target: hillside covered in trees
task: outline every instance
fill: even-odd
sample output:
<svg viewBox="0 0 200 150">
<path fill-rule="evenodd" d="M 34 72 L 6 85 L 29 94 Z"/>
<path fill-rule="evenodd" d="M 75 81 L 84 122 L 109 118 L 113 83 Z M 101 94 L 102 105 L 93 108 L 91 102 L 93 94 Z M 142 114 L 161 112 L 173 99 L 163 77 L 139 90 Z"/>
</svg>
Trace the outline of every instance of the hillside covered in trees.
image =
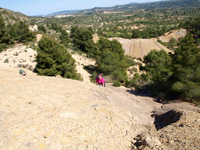
<svg viewBox="0 0 200 150">
<path fill-rule="evenodd" d="M 31 32 L 29 31 L 28 26 L 28 17 L 20 13 L 14 12 L 10 10 L 0 8 L 0 52 L 7 47 L 16 43 L 26 43 L 34 40 L 35 39 L 35 35 Z"/>
<path fill-rule="evenodd" d="M 174 54 L 168 54 L 164 51 L 151 51 L 148 55 L 144 57 L 144 62 L 145 66 L 141 66 L 141 70 L 145 71 L 146 73 L 140 75 L 135 73 L 135 76 L 131 81 L 127 83 L 127 86 L 133 85 L 139 90 L 147 86 L 148 86 L 151 92 L 154 96 L 158 96 L 162 99 L 173 98 L 171 99 L 178 98 L 196 102 L 200 100 L 200 50 L 198 41 L 200 36 L 198 27 L 200 18 L 196 18 L 196 19 L 185 22 L 182 26 L 188 28 L 188 33 L 186 37 L 180 40 Z"/>
<path fill-rule="evenodd" d="M 70 30 L 72 26 L 76 25 L 76 26 L 86 28 L 91 27 L 96 34 L 106 37 L 112 37 L 135 38 L 153 38 L 162 35 L 170 30 L 179 29 L 179 24 L 185 21 L 189 18 L 196 17 L 200 15 L 200 2 L 197 0 L 174 0 L 172 1 L 163 1 L 150 3 L 138 4 L 130 4 L 113 7 L 105 8 L 96 8 L 88 10 L 84 10 L 80 12 L 74 13 L 72 15 L 60 18 L 53 18 L 55 17 L 47 18 L 35 18 L 31 21 L 39 20 L 36 24 L 44 24 L 48 25 L 49 24 L 56 23 L 62 26 L 65 30 Z"/>
</svg>

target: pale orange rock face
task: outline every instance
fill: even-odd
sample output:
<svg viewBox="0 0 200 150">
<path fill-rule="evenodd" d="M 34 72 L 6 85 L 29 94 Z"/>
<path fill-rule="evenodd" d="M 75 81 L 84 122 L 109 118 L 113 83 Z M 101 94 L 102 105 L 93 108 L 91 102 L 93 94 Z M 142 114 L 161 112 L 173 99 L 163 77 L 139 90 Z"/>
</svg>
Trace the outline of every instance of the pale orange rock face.
<svg viewBox="0 0 200 150">
<path fill-rule="evenodd" d="M 124 50 L 124 54 L 130 56 L 138 58 L 142 58 L 150 52 L 150 51 L 155 50 L 164 50 L 168 53 L 169 52 L 173 52 L 161 44 L 156 41 L 158 40 L 154 39 L 131 39 L 115 38 L 110 38 L 110 40 L 111 40 L 115 39 L 121 43 Z"/>
</svg>

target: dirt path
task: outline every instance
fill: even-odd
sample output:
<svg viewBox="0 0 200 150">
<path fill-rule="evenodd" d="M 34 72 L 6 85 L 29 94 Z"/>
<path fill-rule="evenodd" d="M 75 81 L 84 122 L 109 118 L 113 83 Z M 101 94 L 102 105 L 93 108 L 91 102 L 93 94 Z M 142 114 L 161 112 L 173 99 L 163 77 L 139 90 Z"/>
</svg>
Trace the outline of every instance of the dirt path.
<svg viewBox="0 0 200 150">
<path fill-rule="evenodd" d="M 84 83 L 85 82 L 89 82 L 88 83 L 90 82 L 90 78 L 91 74 L 88 73 L 84 68 L 84 66 L 93 65 L 95 65 L 95 60 L 88 58 L 87 59 L 85 55 L 81 55 L 77 53 L 75 53 L 71 51 L 70 51 L 72 56 L 76 61 L 76 68 L 78 73 L 80 73 L 83 78 Z"/>
</svg>

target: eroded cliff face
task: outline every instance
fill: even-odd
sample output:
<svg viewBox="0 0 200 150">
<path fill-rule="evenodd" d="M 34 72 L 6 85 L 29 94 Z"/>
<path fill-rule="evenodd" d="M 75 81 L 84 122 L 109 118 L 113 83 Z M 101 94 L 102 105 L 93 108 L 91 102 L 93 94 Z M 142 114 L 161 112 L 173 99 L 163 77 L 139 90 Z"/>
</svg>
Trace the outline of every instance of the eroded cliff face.
<svg viewBox="0 0 200 150">
<path fill-rule="evenodd" d="M 166 33 L 162 36 L 161 36 L 157 38 L 163 42 L 168 42 L 173 38 L 177 40 L 177 42 L 180 38 L 184 38 L 185 37 L 187 33 L 186 29 L 179 29 L 181 30 L 176 30 L 169 32 Z"/>
<path fill-rule="evenodd" d="M 164 33 L 166 34 L 157 38 L 151 39 L 132 39 L 114 38 L 110 38 L 110 40 L 116 39 L 118 41 L 122 44 L 123 48 L 125 51 L 125 55 L 127 55 L 138 58 L 142 58 L 146 55 L 152 50 L 164 50 L 168 53 L 169 52 L 173 52 L 161 44 L 157 42 L 158 39 L 164 42 L 168 42 L 173 38 L 177 40 L 177 41 L 181 38 L 185 37 L 187 33 L 188 32 L 184 29 L 179 29 L 181 30 L 175 30 L 170 32 Z"/>
<path fill-rule="evenodd" d="M 129 40 L 131 39 L 115 38 L 110 38 L 112 39 L 110 40 L 115 39 L 121 43 L 123 47 L 123 48 L 125 51 L 125 55 L 126 55 L 138 58 L 142 58 L 146 55 L 152 50 L 165 50 L 167 53 L 172 51 L 169 50 L 169 49 L 162 45 L 163 44 L 158 43 L 156 39 L 133 39 Z"/>
</svg>

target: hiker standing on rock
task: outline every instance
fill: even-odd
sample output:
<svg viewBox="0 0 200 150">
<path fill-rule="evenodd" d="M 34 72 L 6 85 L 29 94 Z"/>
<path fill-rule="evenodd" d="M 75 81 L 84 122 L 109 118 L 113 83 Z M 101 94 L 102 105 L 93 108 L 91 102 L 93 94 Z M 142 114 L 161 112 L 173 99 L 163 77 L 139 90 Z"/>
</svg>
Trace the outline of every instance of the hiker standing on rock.
<svg viewBox="0 0 200 150">
<path fill-rule="evenodd" d="M 105 86 L 105 81 L 101 74 L 98 74 L 97 78 L 96 76 L 96 81 L 97 85 L 102 86 L 106 87 Z"/>
</svg>

